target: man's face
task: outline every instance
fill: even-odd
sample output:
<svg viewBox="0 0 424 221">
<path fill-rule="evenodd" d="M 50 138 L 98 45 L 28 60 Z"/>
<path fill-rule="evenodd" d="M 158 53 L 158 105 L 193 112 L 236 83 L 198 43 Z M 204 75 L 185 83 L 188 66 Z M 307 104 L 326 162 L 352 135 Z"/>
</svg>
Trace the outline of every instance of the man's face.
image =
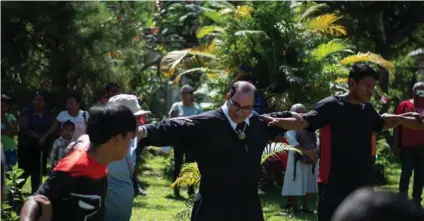
<svg viewBox="0 0 424 221">
<path fill-rule="evenodd" d="M 228 109 L 229 115 L 232 120 L 237 123 L 240 123 L 246 120 L 250 115 L 251 114 L 254 102 L 254 97 L 253 93 L 251 94 L 239 93 L 235 93 L 233 97 L 230 97 L 230 94 L 227 94 Z"/>
<path fill-rule="evenodd" d="M 124 135 L 119 135 L 112 139 L 115 139 L 115 144 L 113 145 L 115 150 L 114 154 L 113 155 L 113 160 L 115 160 L 115 161 L 123 159 L 128 151 L 129 148 L 131 143 L 131 140 L 135 138 L 135 132 L 130 132 Z"/>
<path fill-rule="evenodd" d="M 370 102 L 370 100 L 374 92 L 374 88 L 375 88 L 377 82 L 374 78 L 370 76 L 366 76 L 357 82 L 355 80 L 351 79 L 353 85 L 351 88 L 354 94 L 355 98 L 364 103 Z"/>
<path fill-rule="evenodd" d="M 62 137 L 68 140 L 70 140 L 72 137 L 75 131 L 75 127 L 69 126 L 67 126 L 63 128 L 62 131 Z"/>
<path fill-rule="evenodd" d="M 181 94 L 182 101 L 186 102 L 187 103 L 193 102 L 194 101 L 194 97 L 193 92 L 185 92 Z"/>
<path fill-rule="evenodd" d="M 112 87 L 108 89 L 107 94 L 109 98 L 110 98 L 119 94 L 119 88 L 117 87 Z"/>
</svg>

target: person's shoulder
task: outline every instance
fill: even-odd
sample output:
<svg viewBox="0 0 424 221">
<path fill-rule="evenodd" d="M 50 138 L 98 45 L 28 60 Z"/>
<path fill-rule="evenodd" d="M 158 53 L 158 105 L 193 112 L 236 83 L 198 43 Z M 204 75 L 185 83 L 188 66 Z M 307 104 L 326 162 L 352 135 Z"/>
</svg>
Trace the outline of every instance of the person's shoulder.
<svg viewBox="0 0 424 221">
<path fill-rule="evenodd" d="M 410 99 L 406 100 L 404 100 L 400 102 L 398 106 L 400 106 L 403 107 L 401 106 L 408 107 L 413 107 L 414 105 L 413 101 Z"/>
<path fill-rule="evenodd" d="M 343 98 L 342 96 L 329 96 L 325 98 L 318 102 L 321 103 L 333 103 L 338 104 L 342 102 Z"/>
<path fill-rule="evenodd" d="M 328 107 L 333 107 L 343 105 L 342 99 L 343 99 L 342 97 L 338 96 L 329 96 L 319 101 L 315 106 L 315 108 Z"/>
<path fill-rule="evenodd" d="M 193 120 L 204 121 L 209 121 L 219 119 L 221 119 L 226 116 L 218 110 L 220 109 L 214 109 L 216 110 L 212 110 L 200 113 L 196 115 L 190 116 L 189 118 Z"/>
<path fill-rule="evenodd" d="M 172 105 L 172 107 L 178 107 L 183 106 L 183 105 L 182 101 L 177 101 L 179 102 L 174 102 Z"/>
<path fill-rule="evenodd" d="M 58 164 L 54 170 L 54 172 L 63 172 L 67 173 L 72 177 L 86 177 L 94 179 L 99 179 L 105 176 L 107 171 L 105 166 L 100 165 L 93 160 L 85 150 L 74 149 L 74 150 L 62 159 Z"/>
</svg>

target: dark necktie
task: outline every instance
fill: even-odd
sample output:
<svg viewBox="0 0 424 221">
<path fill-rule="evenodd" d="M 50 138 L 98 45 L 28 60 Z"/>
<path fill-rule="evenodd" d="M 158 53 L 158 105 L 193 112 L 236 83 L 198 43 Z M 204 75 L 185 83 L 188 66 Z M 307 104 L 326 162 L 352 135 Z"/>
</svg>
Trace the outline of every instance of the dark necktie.
<svg viewBox="0 0 424 221">
<path fill-rule="evenodd" d="M 243 121 L 242 123 L 238 123 L 236 126 L 236 131 L 239 132 L 244 132 L 246 124 L 247 123 Z"/>
</svg>

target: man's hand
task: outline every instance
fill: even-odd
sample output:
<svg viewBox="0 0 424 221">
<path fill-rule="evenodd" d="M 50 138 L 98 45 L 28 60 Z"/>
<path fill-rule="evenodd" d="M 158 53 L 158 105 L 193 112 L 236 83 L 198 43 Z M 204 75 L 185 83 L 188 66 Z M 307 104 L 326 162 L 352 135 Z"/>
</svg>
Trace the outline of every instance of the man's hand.
<svg viewBox="0 0 424 221">
<path fill-rule="evenodd" d="M 278 118 L 274 118 L 267 115 L 261 115 L 260 117 L 263 119 L 268 126 L 278 126 L 279 120 Z"/>
<path fill-rule="evenodd" d="M 300 121 L 301 122 L 305 121 L 304 120 L 303 116 L 300 114 L 295 112 L 291 112 L 293 118 L 294 118 Z"/>
<path fill-rule="evenodd" d="M 42 213 L 38 221 L 50 221 L 52 218 L 52 206 L 50 202 L 46 196 L 42 195 L 36 195 L 35 197 L 34 195 L 34 199 L 41 205 L 41 209 Z"/>
</svg>

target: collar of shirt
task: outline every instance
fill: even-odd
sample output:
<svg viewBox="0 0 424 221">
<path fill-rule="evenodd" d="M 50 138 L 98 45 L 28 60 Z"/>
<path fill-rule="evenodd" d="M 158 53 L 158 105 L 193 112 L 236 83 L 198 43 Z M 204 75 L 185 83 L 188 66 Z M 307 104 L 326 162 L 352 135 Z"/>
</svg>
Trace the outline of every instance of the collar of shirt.
<svg viewBox="0 0 424 221">
<path fill-rule="evenodd" d="M 232 120 L 229 115 L 228 111 L 227 102 L 225 102 L 224 105 L 221 106 L 221 110 L 222 109 L 224 114 L 229 122 L 231 126 L 235 131 L 237 124 L 237 123 Z M 250 126 L 249 121 L 249 119 L 252 115 L 252 113 L 251 113 L 248 118 L 246 118 L 244 122 L 246 122 L 246 124 Z"/>
</svg>

